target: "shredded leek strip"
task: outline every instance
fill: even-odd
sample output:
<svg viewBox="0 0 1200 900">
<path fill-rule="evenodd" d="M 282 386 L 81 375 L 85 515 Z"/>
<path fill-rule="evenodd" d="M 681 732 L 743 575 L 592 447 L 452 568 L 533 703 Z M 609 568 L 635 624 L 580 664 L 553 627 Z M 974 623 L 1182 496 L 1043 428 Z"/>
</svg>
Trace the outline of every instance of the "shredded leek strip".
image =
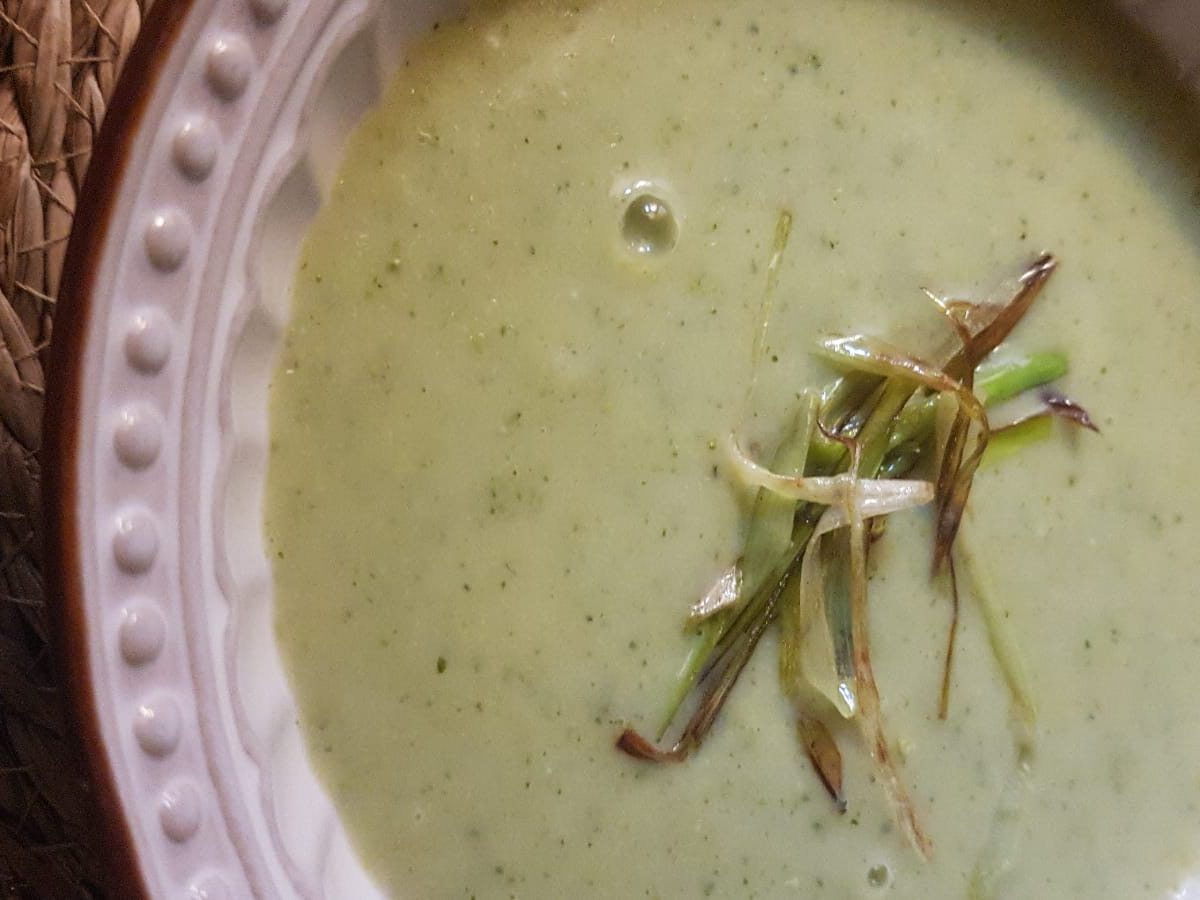
<svg viewBox="0 0 1200 900">
<path fill-rule="evenodd" d="M 959 318 L 970 334 L 972 340 L 952 354 L 944 368 L 947 375 L 960 380 L 972 371 L 1004 341 L 1030 308 L 1057 267 L 1057 259 L 1051 254 L 1044 254 L 1027 267 L 1017 279 L 1010 299 L 1004 303 L 960 304 Z"/>
<path fill-rule="evenodd" d="M 658 730 L 658 739 L 662 739 L 690 693 L 712 662 L 723 650 L 722 639 L 737 618 L 755 622 L 769 607 L 772 618 L 775 607 L 767 602 L 771 591 L 763 589 L 753 594 L 745 591 L 737 614 L 723 613 L 714 616 L 701 623 L 699 632 L 680 668 L 675 687 Z M 887 425 L 911 395 L 913 388 L 892 389 L 889 382 L 861 430 L 872 437 L 864 444 L 863 459 L 876 458 L 882 460 L 887 444 Z M 780 576 L 794 565 L 807 544 L 815 523 L 799 522 L 799 515 L 787 557 L 778 570 Z M 860 468 L 867 465 L 860 461 Z"/>
<path fill-rule="evenodd" d="M 756 463 L 747 456 L 735 442 L 731 441 L 730 461 L 744 484 L 781 497 L 825 506 L 844 505 L 851 493 L 857 492 L 862 511 L 881 510 L 878 514 L 897 511 L 930 502 L 933 498 L 933 485 L 927 481 L 894 479 L 862 479 L 853 470 L 833 476 L 790 476 L 775 472 Z M 837 527 L 844 527 L 847 523 L 843 519 Z"/>
<path fill-rule="evenodd" d="M 787 496 L 774 491 L 765 485 L 759 485 L 760 489 L 756 497 L 740 565 L 744 595 L 752 595 L 761 589 L 786 556 L 792 536 L 797 500 L 805 498 Z M 812 394 L 805 394 L 792 428 L 775 453 L 771 468 L 784 478 L 802 478 L 816 422 L 817 398 Z"/>
<path fill-rule="evenodd" d="M 1012 423 L 1008 402 L 1019 400 L 1023 409 L 1034 403 L 1039 412 L 1045 411 L 1045 403 L 1035 399 L 1034 389 L 1044 387 L 1067 373 L 1068 363 L 1065 355 L 1055 352 L 1041 352 L 1013 361 L 997 364 L 986 361 L 980 366 L 975 379 L 975 393 L 989 411 L 988 418 L 992 439 L 998 438 L 999 432 Z M 897 415 L 889 433 L 888 455 L 907 444 L 920 444 L 928 440 L 934 429 L 938 394 L 928 393 L 915 395 Z"/>
<path fill-rule="evenodd" d="M 680 669 L 675 690 L 661 719 L 657 735 L 660 741 L 698 679 L 704 665 L 738 608 L 783 574 L 781 570 L 790 565 L 796 502 L 761 490 L 756 497 L 742 559 L 736 568 L 737 574 L 723 573 L 717 583 L 691 611 L 692 618 L 705 618 Z M 784 473 L 803 474 L 816 423 L 816 397 L 805 393 L 791 430 L 777 449 L 772 464 Z"/>
<path fill-rule="evenodd" d="M 785 685 L 801 680 L 806 681 L 845 718 L 852 718 L 858 710 L 852 656 L 848 631 L 848 617 L 842 616 L 840 622 L 831 623 L 826 601 L 829 595 L 824 541 L 832 532 L 848 527 L 852 517 L 849 506 L 853 499 L 825 509 L 805 549 L 799 579 L 793 581 L 799 590 L 794 598 L 785 595 L 783 611 L 795 610 L 794 622 L 783 622 L 784 637 L 781 643 L 781 671 Z M 931 487 L 925 481 L 916 483 L 931 489 L 917 495 L 902 493 L 888 503 L 871 503 L 860 497 L 855 505 L 861 518 L 885 515 L 928 502 L 932 497 Z M 848 490 L 854 491 L 852 480 Z"/>
<path fill-rule="evenodd" d="M 693 697 L 692 711 L 674 743 L 661 748 L 627 727 L 617 745 L 631 755 L 660 762 L 682 760 L 702 742 L 766 629 L 778 617 L 781 629 L 779 671 L 782 686 L 796 707 L 798 736 L 838 809 L 844 809 L 841 753 L 822 717 L 831 707 L 856 722 L 903 834 L 925 859 L 933 850 L 892 758 L 870 656 L 867 597 L 868 521 L 933 501 L 936 505 L 935 570 L 956 548 L 986 624 L 990 644 L 1010 695 L 1019 770 L 1027 773 L 1034 751 L 1036 711 L 1020 654 L 995 603 L 983 566 L 960 535 L 973 475 L 988 448 L 992 424 L 1000 426 L 988 459 L 998 459 L 1044 436 L 1052 415 L 1096 431 L 1085 409 L 1046 385 L 1066 372 L 1067 360 L 1061 353 L 1042 353 L 1015 360 L 984 363 L 1025 314 L 1057 264 L 1048 254 L 1025 269 L 1006 302 L 974 304 L 935 297 L 957 334 L 957 347 L 938 354 L 944 365 L 931 364 L 874 337 L 852 336 L 823 342 L 821 350 L 847 370 L 820 398 L 806 392 L 792 430 L 782 439 L 769 468 L 754 461 L 731 439 L 730 466 L 743 483 L 756 491 L 742 559 L 723 573 L 691 612 L 702 621 L 678 681 L 659 740 Z M 970 889 L 992 894 L 1013 828 L 998 813 L 993 836 L 994 853 L 980 857 Z M 753 354 L 755 375 L 764 348 L 778 266 L 792 221 L 785 212 L 779 221 Z M 906 477 L 929 453 L 935 453 L 936 483 Z M 949 635 L 939 711 L 945 716 L 955 635 Z M 987 413 L 983 407 L 1014 399 L 1015 405 Z"/>
<path fill-rule="evenodd" d="M 918 447 L 931 441 L 938 394 L 914 397 L 918 387 L 905 380 L 863 376 L 852 388 L 844 388 L 845 396 L 866 397 L 871 410 L 862 416 L 859 431 L 863 448 L 859 463 L 860 473 L 896 479 L 905 475 L 921 456 Z M 660 740 L 709 663 L 724 634 L 736 617 L 720 609 L 699 625 L 697 636 L 680 668 L 658 735 Z M 834 642 L 840 682 L 851 685 L 853 674 L 849 631 L 850 621 L 847 597 L 834 591 L 826 605 L 826 614 Z M 770 591 L 759 590 L 756 597 L 729 582 L 736 577 L 734 569 L 725 571 L 714 588 L 724 595 L 712 601 L 718 606 L 729 605 L 731 595 L 736 595 L 740 603 L 753 605 L 746 620 L 762 616 Z M 809 471 L 828 472 L 844 464 L 846 453 L 844 446 L 814 433 L 810 438 Z M 786 559 L 770 577 L 780 576 L 799 559 L 816 524 L 797 515 L 796 531 L 792 535 Z M 881 459 L 878 471 L 871 473 L 869 467 L 874 459 Z M 836 384 L 844 385 L 858 373 L 850 373 Z M 896 431 L 906 431 L 903 443 L 897 443 Z M 826 394 L 827 398 L 839 395 L 837 386 Z M 1001 440 L 997 451 L 1002 453 L 1007 441 Z M 831 401 L 827 399 L 822 409 L 829 409 Z"/>
<path fill-rule="evenodd" d="M 987 444 L 989 433 L 987 418 L 982 405 L 969 386 L 974 368 L 968 370 L 967 382 L 953 378 L 936 366 L 909 354 L 880 339 L 857 335 L 823 341 L 821 347 L 824 353 L 834 360 L 858 370 L 887 376 L 895 381 L 914 383 L 938 392 L 952 395 L 958 400 L 958 413 L 942 453 L 937 485 L 937 520 L 933 564 L 936 573 L 951 549 L 970 490 L 973 477 Z M 968 433 L 973 430 L 975 435 L 974 447 L 969 455 L 963 456 Z"/>
<path fill-rule="evenodd" d="M 843 788 L 841 755 L 833 736 L 822 719 L 822 710 L 829 708 L 825 698 L 837 694 L 838 677 L 832 642 L 824 607 L 824 560 L 819 540 L 814 538 L 805 550 L 800 578 L 792 578 L 780 599 L 779 613 L 780 635 L 778 666 L 781 685 L 795 707 L 797 734 L 812 764 L 839 812 L 846 812 L 846 802 Z M 819 578 L 816 588 L 803 582 L 813 580 L 814 574 Z"/>
<path fill-rule="evenodd" d="M 852 716 L 858 704 L 853 694 L 852 673 L 848 691 L 844 692 L 836 661 L 833 640 L 826 614 L 826 557 L 821 536 L 814 536 L 806 547 L 799 578 L 791 580 L 781 602 L 781 630 L 779 658 L 781 682 L 786 692 L 799 702 L 805 712 L 814 716 L 821 707 L 819 700 L 823 698 L 845 717 Z"/>
<path fill-rule="evenodd" d="M 916 816 L 915 808 L 894 764 L 884 725 L 880 700 L 871 665 L 867 616 L 866 534 L 857 496 L 853 496 L 845 506 L 850 520 L 850 602 L 855 674 L 859 703 L 859 714 L 856 719 L 898 823 L 909 842 L 925 860 L 932 855 L 932 843 L 923 830 Z"/>
<path fill-rule="evenodd" d="M 742 570 L 736 563 L 725 569 L 701 599 L 691 606 L 689 616 L 692 621 L 703 620 L 736 604 L 741 597 L 743 583 Z"/>
<path fill-rule="evenodd" d="M 1054 435 L 1054 425 L 1051 416 L 1039 416 L 1024 421 L 994 433 L 981 463 L 982 466 L 993 466 L 1019 453 L 1032 445 L 1047 440 Z"/>
<path fill-rule="evenodd" d="M 971 590 L 982 613 L 991 649 L 1009 693 L 1013 716 L 1014 738 L 1020 757 L 1026 765 L 1034 750 L 1037 709 L 1023 657 L 1017 643 L 1008 626 L 1006 614 L 996 603 L 993 585 L 985 564 L 976 552 L 969 534 L 969 518 L 965 533 L 960 533 L 957 549 L 970 583 Z"/>
<path fill-rule="evenodd" d="M 785 209 L 780 211 L 773 236 L 772 252 L 767 264 L 766 282 L 760 303 L 758 326 L 755 331 L 751 352 L 751 375 L 746 394 L 747 405 L 752 407 L 760 367 L 766 352 L 768 335 L 774 300 L 774 293 L 778 278 L 778 272 L 790 235 L 792 220 L 791 212 Z"/>
<path fill-rule="evenodd" d="M 1004 401 L 1027 391 L 1063 377 L 1068 371 L 1068 360 L 1065 354 L 1058 352 L 1040 352 L 1018 360 L 994 363 L 983 362 L 975 374 L 975 391 L 985 405 L 990 406 Z"/>
</svg>

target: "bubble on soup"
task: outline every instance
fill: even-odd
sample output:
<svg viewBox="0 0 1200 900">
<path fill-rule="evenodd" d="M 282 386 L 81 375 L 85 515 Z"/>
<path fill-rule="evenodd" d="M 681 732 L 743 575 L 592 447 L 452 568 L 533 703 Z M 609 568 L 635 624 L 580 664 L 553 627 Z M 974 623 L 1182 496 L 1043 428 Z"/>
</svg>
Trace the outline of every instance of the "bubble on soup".
<svg viewBox="0 0 1200 900">
<path fill-rule="evenodd" d="M 629 250 L 640 255 L 655 255 L 668 252 L 674 248 L 678 239 L 679 229 L 678 220 L 666 201 L 651 193 L 641 193 L 634 197 L 626 208 L 622 220 L 622 236 Z"/>
<path fill-rule="evenodd" d="M 873 887 L 880 888 L 885 887 L 890 883 L 891 875 L 889 868 L 886 864 L 878 864 L 873 866 L 868 870 L 867 877 L 868 884 Z"/>
</svg>

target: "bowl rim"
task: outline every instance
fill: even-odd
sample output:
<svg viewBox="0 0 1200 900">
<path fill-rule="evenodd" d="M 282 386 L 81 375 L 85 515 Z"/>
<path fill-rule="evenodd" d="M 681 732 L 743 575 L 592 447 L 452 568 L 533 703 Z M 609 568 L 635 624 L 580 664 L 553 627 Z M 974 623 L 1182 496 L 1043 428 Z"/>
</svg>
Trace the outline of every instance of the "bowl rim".
<svg viewBox="0 0 1200 900">
<path fill-rule="evenodd" d="M 54 650 L 71 721 L 78 733 L 82 759 L 100 812 L 101 867 L 111 886 L 120 885 L 123 896 L 149 898 L 148 888 L 109 756 L 98 749 L 104 744 L 89 652 L 90 636 L 83 599 L 80 523 L 78 519 L 79 474 L 75 464 L 79 439 L 84 345 L 93 313 L 96 276 L 104 253 L 115 204 L 128 173 L 128 163 L 151 97 L 157 89 L 165 64 L 195 0 L 159 0 L 147 14 L 108 105 L 108 111 L 94 143 L 88 172 L 79 198 L 66 251 L 51 346 L 43 427 L 42 465 L 45 532 L 45 575 L 54 627 Z"/>
</svg>

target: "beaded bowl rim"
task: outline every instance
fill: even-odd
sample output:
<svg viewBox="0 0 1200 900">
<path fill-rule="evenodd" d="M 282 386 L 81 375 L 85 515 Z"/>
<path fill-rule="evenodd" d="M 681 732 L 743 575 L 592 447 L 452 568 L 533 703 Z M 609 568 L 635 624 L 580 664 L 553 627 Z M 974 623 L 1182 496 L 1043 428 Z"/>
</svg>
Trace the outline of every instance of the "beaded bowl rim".
<svg viewBox="0 0 1200 900">
<path fill-rule="evenodd" d="M 122 897 L 177 895 L 206 900 L 246 896 L 377 896 L 309 759 L 271 625 L 271 579 L 259 514 L 265 469 L 264 423 L 271 361 L 279 348 L 296 253 L 309 219 L 329 189 L 345 135 L 374 101 L 387 70 L 398 64 L 407 41 L 455 0 L 174 0 L 154 6 L 99 140 L 68 254 L 46 424 L 48 558 L 61 660 L 96 792 L 111 886 Z"/>
<path fill-rule="evenodd" d="M 92 669 L 89 657 L 89 630 L 83 598 L 80 522 L 70 513 L 79 490 L 75 461 L 81 410 L 80 369 L 94 285 L 116 199 L 116 191 L 91 190 L 81 194 L 65 256 L 47 386 L 47 411 L 44 448 L 44 505 L 47 511 L 46 571 L 60 661 L 72 711 L 91 776 L 92 787 L 103 821 L 98 831 L 109 883 L 142 897 L 150 897 L 109 757 L 99 751 L 104 742 L 98 710 L 92 698 Z M 126 63 L 126 71 L 140 76 L 122 78 L 115 87 L 106 120 L 93 145 L 92 182 L 103 172 L 112 180 L 122 179 L 134 141 L 167 59 L 162 49 L 173 44 L 194 0 L 170 0 L 153 6 Z"/>
</svg>

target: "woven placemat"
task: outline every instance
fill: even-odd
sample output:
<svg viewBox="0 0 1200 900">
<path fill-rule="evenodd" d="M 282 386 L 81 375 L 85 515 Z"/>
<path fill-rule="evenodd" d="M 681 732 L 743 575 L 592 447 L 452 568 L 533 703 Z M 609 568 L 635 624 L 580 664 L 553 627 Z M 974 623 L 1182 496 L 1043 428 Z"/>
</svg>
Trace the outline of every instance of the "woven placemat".
<svg viewBox="0 0 1200 900">
<path fill-rule="evenodd" d="M 94 809 L 51 653 L 53 616 L 44 590 L 39 456 L 46 375 L 57 291 L 77 198 L 84 189 L 94 135 L 151 0 L 0 0 L 0 898 L 102 897 L 101 823 Z"/>
</svg>

